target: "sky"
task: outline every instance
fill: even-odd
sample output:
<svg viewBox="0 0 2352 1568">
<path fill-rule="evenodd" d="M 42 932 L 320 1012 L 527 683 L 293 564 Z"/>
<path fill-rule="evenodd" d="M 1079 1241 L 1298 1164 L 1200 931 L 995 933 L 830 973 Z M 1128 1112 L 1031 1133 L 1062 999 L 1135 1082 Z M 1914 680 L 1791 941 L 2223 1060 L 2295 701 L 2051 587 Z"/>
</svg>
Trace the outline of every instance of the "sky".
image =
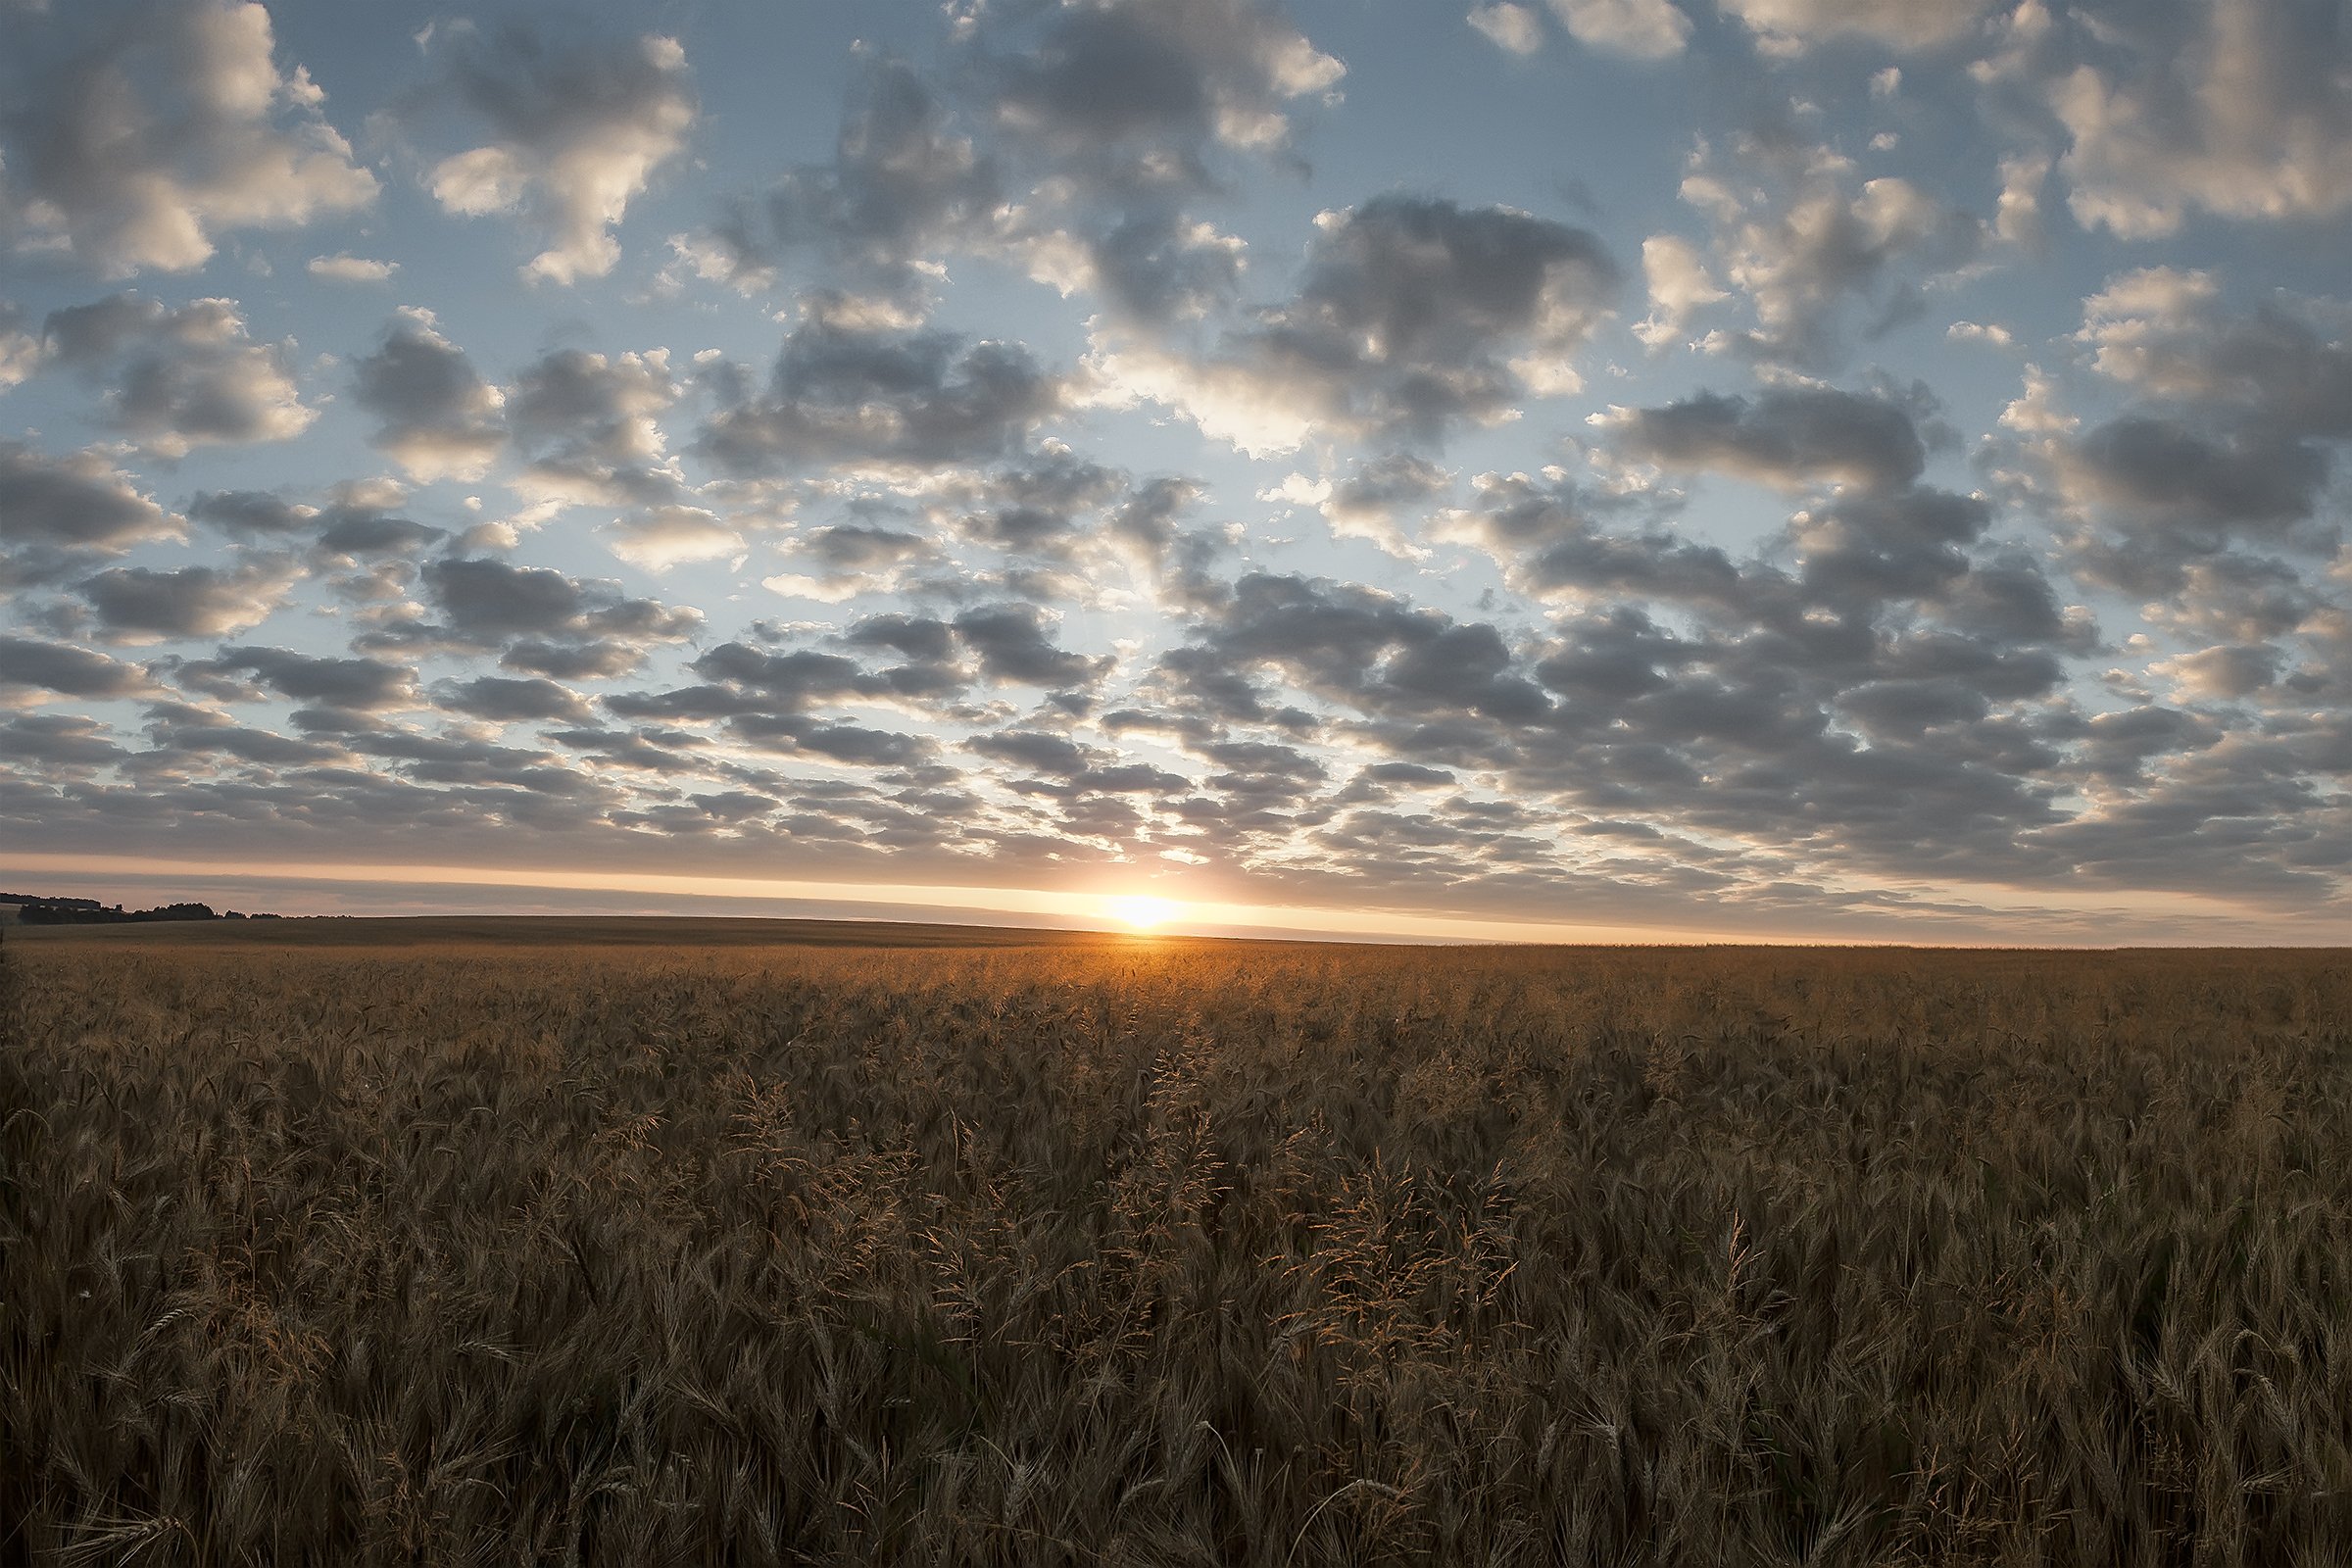
<svg viewBox="0 0 2352 1568">
<path fill-rule="evenodd" d="M 0 0 L 0 876 L 40 886 L 361 911 L 467 907 L 921 913 L 1401 936 L 2063 942 L 2352 942 L 2352 586 L 2343 454 L 2352 426 L 2352 13 L 2332 0 L 893 0 L 551 6 Z"/>
</svg>

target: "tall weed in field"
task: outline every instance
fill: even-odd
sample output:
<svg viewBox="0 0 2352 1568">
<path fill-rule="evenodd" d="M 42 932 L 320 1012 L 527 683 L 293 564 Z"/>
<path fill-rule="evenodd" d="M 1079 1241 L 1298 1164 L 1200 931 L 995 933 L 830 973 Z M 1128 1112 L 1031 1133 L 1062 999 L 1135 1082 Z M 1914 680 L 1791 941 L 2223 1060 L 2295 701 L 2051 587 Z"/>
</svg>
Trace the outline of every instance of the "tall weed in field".
<svg viewBox="0 0 2352 1568">
<path fill-rule="evenodd" d="M 2352 1537 L 2352 971 L 2340 955 L 1282 949 L 1171 943 L 988 951 L 286 949 L 62 940 L 10 946 L 0 1056 L 0 1554 L 69 1562 L 1690 1563 L 2296 1563 Z"/>
</svg>

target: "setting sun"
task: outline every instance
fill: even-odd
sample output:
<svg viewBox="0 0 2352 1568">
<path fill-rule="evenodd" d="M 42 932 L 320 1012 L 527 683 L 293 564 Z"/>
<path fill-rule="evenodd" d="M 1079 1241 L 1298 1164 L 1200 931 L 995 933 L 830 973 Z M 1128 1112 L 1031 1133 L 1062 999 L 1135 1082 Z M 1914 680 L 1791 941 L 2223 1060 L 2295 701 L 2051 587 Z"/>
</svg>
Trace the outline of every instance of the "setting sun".
<svg viewBox="0 0 2352 1568">
<path fill-rule="evenodd" d="M 1135 930 L 1147 931 L 1158 928 L 1176 917 L 1180 906 L 1172 901 L 1151 896 L 1119 896 L 1104 901 L 1104 911 L 1109 917 Z"/>
</svg>

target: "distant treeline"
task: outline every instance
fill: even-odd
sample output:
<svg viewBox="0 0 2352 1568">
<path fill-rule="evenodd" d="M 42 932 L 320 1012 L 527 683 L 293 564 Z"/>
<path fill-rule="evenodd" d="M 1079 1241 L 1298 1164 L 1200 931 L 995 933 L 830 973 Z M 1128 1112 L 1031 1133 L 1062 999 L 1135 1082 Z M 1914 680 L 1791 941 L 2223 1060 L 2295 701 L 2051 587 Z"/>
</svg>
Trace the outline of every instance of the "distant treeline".
<svg viewBox="0 0 2352 1568">
<path fill-rule="evenodd" d="M 279 919 L 274 913 L 247 914 L 238 910 L 217 911 L 204 903 L 186 902 L 134 910 L 118 906 L 103 906 L 94 900 L 0 894 L 0 905 L 16 904 L 21 923 L 40 925 L 122 923 L 230 919 Z"/>
</svg>

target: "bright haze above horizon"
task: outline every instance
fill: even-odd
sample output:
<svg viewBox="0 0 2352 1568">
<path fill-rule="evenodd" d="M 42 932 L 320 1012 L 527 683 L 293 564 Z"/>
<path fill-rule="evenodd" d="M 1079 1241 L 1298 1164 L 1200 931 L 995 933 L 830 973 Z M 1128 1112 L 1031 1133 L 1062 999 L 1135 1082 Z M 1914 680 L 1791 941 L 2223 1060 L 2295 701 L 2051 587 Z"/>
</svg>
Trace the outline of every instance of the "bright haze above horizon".
<svg viewBox="0 0 2352 1568">
<path fill-rule="evenodd" d="M 0 0 L 0 873 L 56 887 L 149 870 L 195 897 L 235 873 L 387 910 L 432 896 L 606 907 L 720 896 L 1194 923 L 1354 930 L 1769 935 L 1930 941 L 2345 940 L 2352 931 L 2352 561 L 2342 530 L 2352 406 L 2352 24 L 2328 0 L 1002 0 L 559 7 Z"/>
</svg>

